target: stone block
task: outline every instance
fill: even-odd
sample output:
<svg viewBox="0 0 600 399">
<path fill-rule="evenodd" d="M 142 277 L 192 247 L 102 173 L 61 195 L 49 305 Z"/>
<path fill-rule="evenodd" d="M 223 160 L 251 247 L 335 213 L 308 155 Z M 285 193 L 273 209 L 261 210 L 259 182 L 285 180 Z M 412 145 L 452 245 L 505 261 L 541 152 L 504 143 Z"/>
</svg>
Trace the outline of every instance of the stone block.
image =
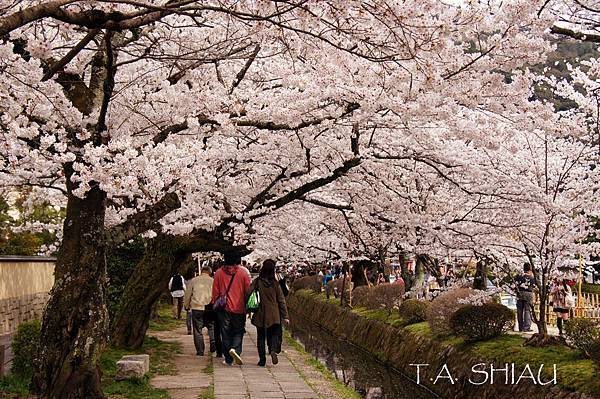
<svg viewBox="0 0 600 399">
<path fill-rule="evenodd" d="M 367 392 L 366 399 L 383 399 L 384 397 L 383 393 L 382 388 L 378 387 L 371 387 L 373 388 L 369 388 Z"/>
<path fill-rule="evenodd" d="M 150 371 L 150 356 L 147 354 L 141 354 L 139 355 L 128 355 L 124 356 L 119 360 L 121 360 L 142 361 L 144 365 L 144 374 Z"/>
<path fill-rule="evenodd" d="M 119 381 L 129 379 L 141 379 L 145 374 L 145 366 L 143 361 L 139 360 L 120 360 L 116 362 L 117 366 L 117 371 L 115 376 L 115 380 Z"/>
</svg>

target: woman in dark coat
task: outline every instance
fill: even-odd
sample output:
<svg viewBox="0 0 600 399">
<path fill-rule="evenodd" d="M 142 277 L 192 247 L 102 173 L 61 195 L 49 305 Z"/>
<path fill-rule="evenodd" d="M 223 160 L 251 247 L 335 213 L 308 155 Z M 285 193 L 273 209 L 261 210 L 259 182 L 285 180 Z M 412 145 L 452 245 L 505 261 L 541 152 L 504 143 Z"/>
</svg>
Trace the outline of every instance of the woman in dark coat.
<svg viewBox="0 0 600 399">
<path fill-rule="evenodd" d="M 288 313 L 284 295 L 280 285 L 275 277 L 275 261 L 269 259 L 264 261 L 258 277 L 251 285 L 250 293 L 257 289 L 260 297 L 260 303 L 258 311 L 253 316 L 251 322 L 257 329 L 257 345 L 259 357 L 259 361 L 258 366 L 266 366 L 266 357 L 265 338 L 273 364 L 278 364 L 278 359 L 277 355 L 281 352 L 281 335 L 282 323 L 288 323 Z"/>
</svg>

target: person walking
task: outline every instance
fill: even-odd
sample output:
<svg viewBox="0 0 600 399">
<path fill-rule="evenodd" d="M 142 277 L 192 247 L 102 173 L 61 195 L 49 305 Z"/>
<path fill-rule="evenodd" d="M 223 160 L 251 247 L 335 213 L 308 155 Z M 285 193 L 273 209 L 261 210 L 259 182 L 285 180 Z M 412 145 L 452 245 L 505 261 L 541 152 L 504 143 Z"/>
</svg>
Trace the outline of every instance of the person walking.
<svg viewBox="0 0 600 399">
<path fill-rule="evenodd" d="M 186 290 L 184 296 L 184 304 L 183 306 L 186 313 L 186 321 L 187 335 L 191 335 L 192 333 L 192 311 L 189 307 L 185 305 L 185 297 L 187 293 L 187 289 Z M 185 283 L 186 288 L 188 288 L 193 278 L 197 276 L 197 271 L 195 270 L 190 270 L 192 271 L 188 271 L 188 275 L 186 276 Z"/>
<path fill-rule="evenodd" d="M 182 275 L 178 271 L 170 278 L 168 286 L 173 300 L 173 317 L 181 320 L 181 314 L 183 306 L 183 301 L 186 287 L 184 279 Z"/>
<path fill-rule="evenodd" d="M 264 367 L 266 364 L 266 354 L 265 339 L 273 365 L 278 364 L 278 355 L 281 351 L 282 339 L 282 323 L 289 323 L 285 297 L 280 285 L 276 279 L 275 272 L 275 261 L 268 259 L 264 261 L 258 277 L 254 281 L 248 294 L 248 298 L 253 291 L 258 291 L 260 302 L 258 310 L 252 317 L 251 322 L 257 329 L 257 347 L 259 358 L 258 366 Z"/>
<path fill-rule="evenodd" d="M 326 270 L 325 273 L 323 280 L 323 285 L 326 295 L 327 299 L 329 299 L 330 298 L 331 290 L 333 283 L 334 277 L 330 270 Z"/>
<path fill-rule="evenodd" d="M 533 289 L 535 285 L 535 279 L 532 270 L 531 264 L 525 263 L 523 267 L 523 273 L 515 278 L 517 302 L 517 315 L 518 327 L 520 332 L 530 332 L 532 319 L 531 314 L 533 307 Z"/>
<path fill-rule="evenodd" d="M 185 293 L 184 305 L 186 309 L 191 309 L 192 317 L 193 333 L 194 343 L 196 351 L 196 355 L 200 356 L 204 356 L 205 343 L 204 345 L 203 327 L 207 327 L 210 346 L 210 352 L 216 352 L 216 347 L 214 333 L 214 323 L 207 318 L 205 320 L 205 314 L 206 306 L 209 305 L 212 299 L 212 290 L 213 280 L 210 276 L 212 271 L 209 266 L 202 266 L 201 275 L 196 277 L 191 280 Z"/>
<path fill-rule="evenodd" d="M 245 332 L 245 317 L 246 313 L 245 300 L 250 284 L 250 273 L 245 267 L 241 266 L 241 256 L 236 251 L 226 251 L 224 254 L 224 266 L 215 273 L 212 289 L 212 301 L 213 307 L 217 313 L 221 331 L 222 348 L 225 359 L 225 364 L 232 365 L 234 360 L 239 365 L 244 364 L 241 357 L 242 351 L 243 336 Z"/>
<path fill-rule="evenodd" d="M 557 326 L 559 330 L 559 335 L 563 336 L 563 322 L 569 320 L 569 312 L 570 308 L 574 307 L 574 300 L 571 289 L 562 276 L 556 276 L 553 280 L 550 290 L 550 303 L 556 315 L 557 321 Z"/>
</svg>

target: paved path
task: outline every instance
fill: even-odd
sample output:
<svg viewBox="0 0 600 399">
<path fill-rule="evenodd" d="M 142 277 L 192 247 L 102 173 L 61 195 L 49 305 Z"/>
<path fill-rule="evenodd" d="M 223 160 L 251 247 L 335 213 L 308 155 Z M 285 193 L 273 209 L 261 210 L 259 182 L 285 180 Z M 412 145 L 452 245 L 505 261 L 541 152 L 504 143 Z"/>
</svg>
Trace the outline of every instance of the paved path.
<svg viewBox="0 0 600 399">
<path fill-rule="evenodd" d="M 302 378 L 284 353 L 291 349 L 284 344 L 283 351 L 279 356 L 279 364 L 275 366 L 271 365 L 271 359 L 267 355 L 267 367 L 257 367 L 258 359 L 256 344 L 256 328 L 247 322 L 242 355 L 244 366 L 228 366 L 223 364 L 221 359 L 214 359 L 214 373 L 215 399 L 268 399 L 272 398 L 293 399 L 310 399 L 319 397 Z"/>
<path fill-rule="evenodd" d="M 513 331 L 509 331 L 509 334 L 518 335 L 520 335 L 526 338 L 530 338 L 530 337 L 538 332 L 538 329 L 536 324 L 532 322 L 532 326 L 531 327 L 532 331 L 530 332 L 520 332 L 516 329 L 519 327 L 515 324 L 515 328 Z M 557 327 L 555 326 L 547 325 L 548 334 L 551 335 L 557 336 L 559 335 L 559 331 Z"/>
<path fill-rule="evenodd" d="M 195 355 L 196 351 L 193 343 L 193 339 L 191 335 L 187 335 L 187 331 L 185 325 L 171 331 L 155 332 L 150 335 L 165 341 L 178 342 L 182 344 L 183 353 L 175 355 L 175 362 L 177 369 L 177 375 L 173 376 L 167 375 L 162 375 L 156 376 L 151 380 L 151 384 L 154 388 L 165 389 L 167 390 L 172 399 L 198 399 L 199 395 L 211 385 L 212 381 L 212 376 L 204 372 L 206 368 L 210 363 L 210 358 L 206 356 L 201 357 Z"/>
<path fill-rule="evenodd" d="M 151 381 L 151 385 L 156 388 L 167 389 L 172 399 L 196 399 L 214 382 L 214 389 L 215 399 L 269 399 L 273 398 L 292 399 L 318 399 L 319 397 L 302 378 L 287 356 L 285 351 L 294 351 L 284 343 L 283 348 L 283 353 L 279 355 L 279 363 L 275 366 L 271 365 L 271 359 L 268 355 L 267 367 L 257 367 L 258 357 L 256 346 L 256 329 L 248 321 L 244 341 L 242 357 L 244 361 L 244 366 L 227 366 L 222 363 L 223 359 L 213 357 L 214 377 L 206 373 L 206 367 L 211 363 L 211 359 L 206 356 L 200 357 L 195 355 L 195 350 L 192 336 L 186 334 L 185 325 L 173 331 L 156 332 L 151 334 L 162 340 L 182 343 L 183 353 L 175 356 L 175 363 L 178 371 L 176 376 L 155 376 Z M 205 330 L 205 345 L 208 349 L 208 338 Z"/>
</svg>

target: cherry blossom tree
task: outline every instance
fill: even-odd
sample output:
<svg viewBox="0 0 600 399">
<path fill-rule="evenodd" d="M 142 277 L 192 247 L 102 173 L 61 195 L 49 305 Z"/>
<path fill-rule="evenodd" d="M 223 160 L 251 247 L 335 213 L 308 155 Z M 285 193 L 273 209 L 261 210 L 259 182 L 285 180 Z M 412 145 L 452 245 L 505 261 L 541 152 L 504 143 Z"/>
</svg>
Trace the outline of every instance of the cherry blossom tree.
<svg viewBox="0 0 600 399">
<path fill-rule="evenodd" d="M 497 119 L 511 118 L 517 122 L 538 109 L 529 102 L 531 77 L 516 73 L 508 83 L 502 71 L 512 71 L 542 60 L 550 47 L 539 33 L 549 24 L 537 14 L 543 2 L 525 0 L 495 5 L 471 4 L 459 7 L 438 1 L 372 2 L 349 1 L 342 10 L 334 1 L 284 1 L 202 2 L 187 0 L 161 2 L 53 0 L 0 3 L 0 62 L 1 180 L 3 186 L 31 185 L 58 191 L 67 209 L 56 267 L 56 281 L 43 319 L 41 350 L 32 387 L 42 397 L 102 397 L 95 363 L 105 345 L 108 323 L 105 305 L 105 248 L 139 235 L 166 234 L 194 244 L 177 251 L 196 251 L 207 241 L 228 237 L 241 242 L 251 238 L 253 222 L 296 200 L 318 201 L 309 194 L 357 172 L 354 183 L 365 173 L 378 174 L 392 162 L 424 164 L 450 182 L 447 143 L 468 141 L 490 147 L 505 137 Z M 380 211 L 359 213 L 365 222 Z M 363 197 L 356 205 L 368 208 Z"/>
</svg>

